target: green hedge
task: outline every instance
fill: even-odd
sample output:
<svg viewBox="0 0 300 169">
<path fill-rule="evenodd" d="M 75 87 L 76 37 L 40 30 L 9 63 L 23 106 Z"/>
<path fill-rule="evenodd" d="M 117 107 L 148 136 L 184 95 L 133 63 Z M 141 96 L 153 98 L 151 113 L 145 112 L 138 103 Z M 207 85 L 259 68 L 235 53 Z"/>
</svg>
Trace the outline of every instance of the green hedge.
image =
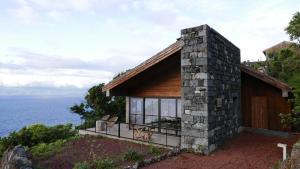
<svg viewBox="0 0 300 169">
<path fill-rule="evenodd" d="M 51 143 L 56 141 L 59 140 L 67 139 L 76 135 L 76 131 L 72 128 L 72 124 L 60 125 L 53 126 L 49 127 L 41 124 L 37 124 L 29 126 L 23 128 L 19 131 L 10 133 L 7 137 L 0 138 L 0 155 L 1 157 L 3 153 L 8 147 L 12 146 L 21 145 L 29 147 L 31 147 L 41 143 Z"/>
</svg>

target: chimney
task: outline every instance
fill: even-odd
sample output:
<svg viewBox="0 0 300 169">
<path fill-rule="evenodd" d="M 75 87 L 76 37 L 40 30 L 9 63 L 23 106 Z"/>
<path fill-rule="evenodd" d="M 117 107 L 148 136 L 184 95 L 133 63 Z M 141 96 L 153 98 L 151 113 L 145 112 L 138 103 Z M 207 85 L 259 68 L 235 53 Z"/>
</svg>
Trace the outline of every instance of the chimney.
<svg viewBox="0 0 300 169">
<path fill-rule="evenodd" d="M 225 140 L 231 137 L 238 132 L 241 120 L 240 103 L 241 82 L 240 61 L 240 50 L 234 45 L 213 29 L 206 25 L 202 25 L 197 27 L 189 28 L 181 30 L 181 36 L 180 40 L 182 45 L 181 56 L 182 102 L 183 116 L 182 114 L 181 144 L 181 148 L 188 149 L 206 154 L 208 154 L 224 143 Z"/>
</svg>

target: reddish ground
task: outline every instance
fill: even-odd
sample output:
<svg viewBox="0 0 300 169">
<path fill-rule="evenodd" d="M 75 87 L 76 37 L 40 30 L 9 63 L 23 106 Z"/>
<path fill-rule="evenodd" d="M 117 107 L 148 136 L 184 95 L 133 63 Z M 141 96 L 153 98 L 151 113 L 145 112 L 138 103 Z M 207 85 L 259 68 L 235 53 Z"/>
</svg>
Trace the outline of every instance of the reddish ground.
<svg viewBox="0 0 300 169">
<path fill-rule="evenodd" d="M 88 136 L 86 136 L 76 141 L 69 142 L 64 149 L 60 152 L 47 158 L 43 159 L 34 159 L 33 163 L 41 168 L 46 169 L 72 169 L 74 165 L 79 162 L 90 161 L 94 158 L 99 159 L 105 157 L 110 157 L 120 166 L 126 166 L 129 164 L 133 164 L 133 162 L 128 162 L 123 160 L 123 155 L 128 149 L 132 149 L 138 152 L 144 157 L 150 157 L 149 150 L 148 146 L 143 145 L 130 142 L 112 139 L 107 138 L 103 138 Z M 162 151 L 167 151 L 166 149 Z"/>
<path fill-rule="evenodd" d="M 293 135 L 289 138 L 283 138 L 266 136 L 250 133 L 245 132 L 240 134 L 227 143 L 220 149 L 208 156 L 204 156 L 187 153 L 184 153 L 180 155 L 160 162 L 144 168 L 145 169 L 222 169 L 265 169 L 272 168 L 276 163 L 276 162 L 282 158 L 282 149 L 277 147 L 277 143 L 283 143 L 288 144 L 288 149 L 290 150 L 293 144 L 299 139 L 299 135 Z"/>
</svg>

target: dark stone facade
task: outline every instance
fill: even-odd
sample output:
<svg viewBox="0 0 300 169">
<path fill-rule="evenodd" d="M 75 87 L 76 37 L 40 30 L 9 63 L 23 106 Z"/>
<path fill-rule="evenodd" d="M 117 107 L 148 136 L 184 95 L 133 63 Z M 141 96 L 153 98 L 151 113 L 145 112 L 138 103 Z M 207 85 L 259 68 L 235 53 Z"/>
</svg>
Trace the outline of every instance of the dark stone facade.
<svg viewBox="0 0 300 169">
<path fill-rule="evenodd" d="M 207 154 L 214 150 L 228 138 L 232 137 L 237 132 L 240 125 L 241 116 L 240 107 L 241 76 L 240 67 L 240 50 L 221 35 L 207 25 L 198 26 L 198 27 L 182 29 L 180 39 L 182 43 L 181 58 L 181 68 L 183 111 L 182 120 L 182 147 Z"/>
</svg>

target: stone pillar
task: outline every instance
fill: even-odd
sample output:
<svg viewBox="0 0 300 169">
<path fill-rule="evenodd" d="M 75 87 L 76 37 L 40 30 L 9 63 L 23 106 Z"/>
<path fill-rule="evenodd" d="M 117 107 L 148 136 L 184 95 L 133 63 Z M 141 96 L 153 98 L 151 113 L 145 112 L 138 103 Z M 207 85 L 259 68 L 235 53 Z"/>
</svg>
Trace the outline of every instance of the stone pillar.
<svg viewBox="0 0 300 169">
<path fill-rule="evenodd" d="M 183 116 L 182 114 L 182 147 L 207 154 L 214 150 L 218 146 L 222 144 L 228 138 L 233 136 L 238 131 L 240 114 L 240 90 L 241 86 L 240 71 L 240 53 L 239 49 L 221 35 L 207 25 L 202 25 L 197 27 L 184 29 L 181 32 L 181 40 L 182 44 L 181 55 L 181 67 Z"/>
</svg>

